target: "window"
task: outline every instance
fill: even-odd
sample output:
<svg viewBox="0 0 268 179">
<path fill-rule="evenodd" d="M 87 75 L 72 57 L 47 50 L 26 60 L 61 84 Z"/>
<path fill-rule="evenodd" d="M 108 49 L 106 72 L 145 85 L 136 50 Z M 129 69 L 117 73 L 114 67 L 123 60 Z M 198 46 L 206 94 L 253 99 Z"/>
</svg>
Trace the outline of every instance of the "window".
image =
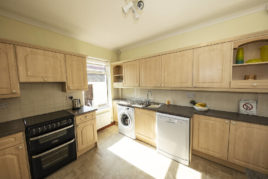
<svg viewBox="0 0 268 179">
<path fill-rule="evenodd" d="M 99 109 L 104 108 L 109 106 L 109 78 L 109 65 L 103 62 L 97 62 L 89 59 L 87 62 L 87 69 L 88 87 L 88 91 L 85 91 L 84 95 L 85 101 L 85 105 L 95 107 Z"/>
</svg>

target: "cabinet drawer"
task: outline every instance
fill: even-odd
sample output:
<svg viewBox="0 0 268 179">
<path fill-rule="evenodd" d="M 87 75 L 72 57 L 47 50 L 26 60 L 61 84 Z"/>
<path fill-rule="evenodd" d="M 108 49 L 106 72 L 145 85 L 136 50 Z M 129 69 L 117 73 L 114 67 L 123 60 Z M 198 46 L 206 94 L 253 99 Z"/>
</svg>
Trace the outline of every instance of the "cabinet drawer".
<svg viewBox="0 0 268 179">
<path fill-rule="evenodd" d="M 234 88 L 241 88 L 256 89 L 263 89 L 268 88 L 268 80 L 235 80 L 231 82 L 231 87 Z"/>
<path fill-rule="evenodd" d="M 2 149 L 16 145 L 23 142 L 23 137 L 24 137 L 22 132 L 21 132 L 19 133 L 18 133 L 4 137 L 0 138 L 0 149 Z"/>
<path fill-rule="evenodd" d="M 85 114 L 75 117 L 75 121 L 77 125 L 78 124 L 89 121 L 90 120 L 95 119 L 95 112 L 93 112 Z"/>
</svg>

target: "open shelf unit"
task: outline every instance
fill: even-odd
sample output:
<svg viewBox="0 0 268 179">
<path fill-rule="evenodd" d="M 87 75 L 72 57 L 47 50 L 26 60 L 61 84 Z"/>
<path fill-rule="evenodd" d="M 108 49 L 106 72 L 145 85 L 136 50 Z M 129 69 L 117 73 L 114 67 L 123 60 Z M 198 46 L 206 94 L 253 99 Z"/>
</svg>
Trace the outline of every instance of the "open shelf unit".
<svg viewBox="0 0 268 179">
<path fill-rule="evenodd" d="M 231 87 L 234 88 L 268 88 L 268 61 L 264 61 L 256 63 L 245 63 L 247 61 L 251 59 L 260 59 L 260 48 L 265 45 L 268 45 L 268 36 L 257 39 L 252 39 L 252 41 L 248 40 L 246 41 L 236 42 L 234 46 L 233 54 L 232 75 Z M 236 58 L 237 50 L 238 48 L 242 48 L 244 49 L 244 64 L 236 64 Z M 255 74 L 256 78 L 254 81 L 254 79 L 246 80 L 246 75 L 254 76 Z"/>
<path fill-rule="evenodd" d="M 117 64 L 119 65 L 115 65 L 112 67 L 113 75 L 113 84 L 114 88 L 119 88 L 123 86 L 123 68 L 122 64 Z"/>
</svg>

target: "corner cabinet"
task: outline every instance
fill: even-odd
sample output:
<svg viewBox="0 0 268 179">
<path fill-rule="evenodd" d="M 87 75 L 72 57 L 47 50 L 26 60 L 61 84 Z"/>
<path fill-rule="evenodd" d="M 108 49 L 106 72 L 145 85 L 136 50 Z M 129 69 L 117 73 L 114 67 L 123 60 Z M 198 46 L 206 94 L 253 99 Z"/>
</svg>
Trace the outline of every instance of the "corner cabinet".
<svg viewBox="0 0 268 179">
<path fill-rule="evenodd" d="M 16 46 L 17 61 L 18 65 L 19 78 L 20 82 L 65 82 L 66 80 L 66 74 L 65 65 L 64 54 L 48 51 L 37 49 L 19 46 Z"/>
<path fill-rule="evenodd" d="M 228 160 L 236 164 L 262 172 L 268 174 L 268 126 L 259 125 L 246 123 L 242 122 L 232 121 L 230 127 L 229 153 Z"/>
<path fill-rule="evenodd" d="M 77 148 L 77 156 L 79 156 L 92 148 L 96 146 L 97 142 L 97 138 L 96 119 L 95 112 L 92 112 L 78 116 L 75 117 L 76 125 L 76 130 Z"/>
<path fill-rule="evenodd" d="M 126 87 L 138 87 L 139 85 L 139 62 L 138 60 L 136 61 L 127 62 L 123 63 L 123 86 Z"/>
<path fill-rule="evenodd" d="M 1 147 L 0 152 L 0 178 L 7 179 L 29 179 L 30 177 L 28 161 L 28 159 L 26 151 L 25 142 L 23 139 L 23 134 L 21 133 L 17 133 L 19 134 L 14 134 L 6 137 L 0 138 L 0 143 Z"/>
<path fill-rule="evenodd" d="M 67 91 L 78 90 L 88 90 L 87 71 L 86 58 L 70 55 L 66 55 L 66 70 L 67 76 L 66 89 Z"/>
<path fill-rule="evenodd" d="M 149 144 L 155 146 L 156 144 L 156 128 L 155 130 L 156 122 L 156 113 L 153 111 L 135 108 L 135 130 L 136 138 Z"/>
<path fill-rule="evenodd" d="M 193 50 L 186 50 L 188 51 L 183 51 L 175 53 L 168 54 L 162 56 L 162 81 L 163 87 L 192 87 L 192 74 L 193 54 Z"/>
<path fill-rule="evenodd" d="M 18 80 L 17 67 L 13 45 L 8 44 L 0 43 L 0 98 L 16 97 L 20 95 L 19 83 Z"/>
<path fill-rule="evenodd" d="M 193 149 L 210 155 L 224 160 L 227 160 L 228 151 L 229 129 L 229 125 L 230 121 L 218 118 L 198 115 L 194 115 L 193 122 Z"/>
<path fill-rule="evenodd" d="M 227 42 L 229 43 L 224 43 L 215 45 L 207 46 L 199 48 L 194 49 L 194 54 L 193 77 L 193 86 L 196 87 L 206 87 L 211 88 L 209 87 L 218 88 L 229 88 L 230 84 L 231 72 L 231 64 L 233 56 L 232 49 L 232 43 Z"/>
<path fill-rule="evenodd" d="M 162 61 L 161 60 L 161 56 L 157 56 L 155 57 L 154 57 L 143 59 L 140 60 L 140 86 L 143 87 L 161 87 L 162 79 L 161 69 L 161 65 Z"/>
</svg>

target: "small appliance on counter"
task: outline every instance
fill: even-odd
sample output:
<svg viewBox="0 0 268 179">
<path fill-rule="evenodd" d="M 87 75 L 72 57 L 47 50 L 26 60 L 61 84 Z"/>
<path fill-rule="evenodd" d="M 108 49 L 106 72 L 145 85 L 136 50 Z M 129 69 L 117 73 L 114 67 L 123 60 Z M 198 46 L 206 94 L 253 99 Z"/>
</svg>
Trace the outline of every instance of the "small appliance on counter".
<svg viewBox="0 0 268 179">
<path fill-rule="evenodd" d="M 80 109 L 82 107 L 80 99 L 72 99 L 72 105 L 73 109 Z"/>
<path fill-rule="evenodd" d="M 79 99 L 74 99 L 73 96 L 71 96 L 68 98 L 72 100 L 72 108 L 73 110 L 80 109 L 82 107 L 81 102 L 81 100 Z"/>
</svg>

